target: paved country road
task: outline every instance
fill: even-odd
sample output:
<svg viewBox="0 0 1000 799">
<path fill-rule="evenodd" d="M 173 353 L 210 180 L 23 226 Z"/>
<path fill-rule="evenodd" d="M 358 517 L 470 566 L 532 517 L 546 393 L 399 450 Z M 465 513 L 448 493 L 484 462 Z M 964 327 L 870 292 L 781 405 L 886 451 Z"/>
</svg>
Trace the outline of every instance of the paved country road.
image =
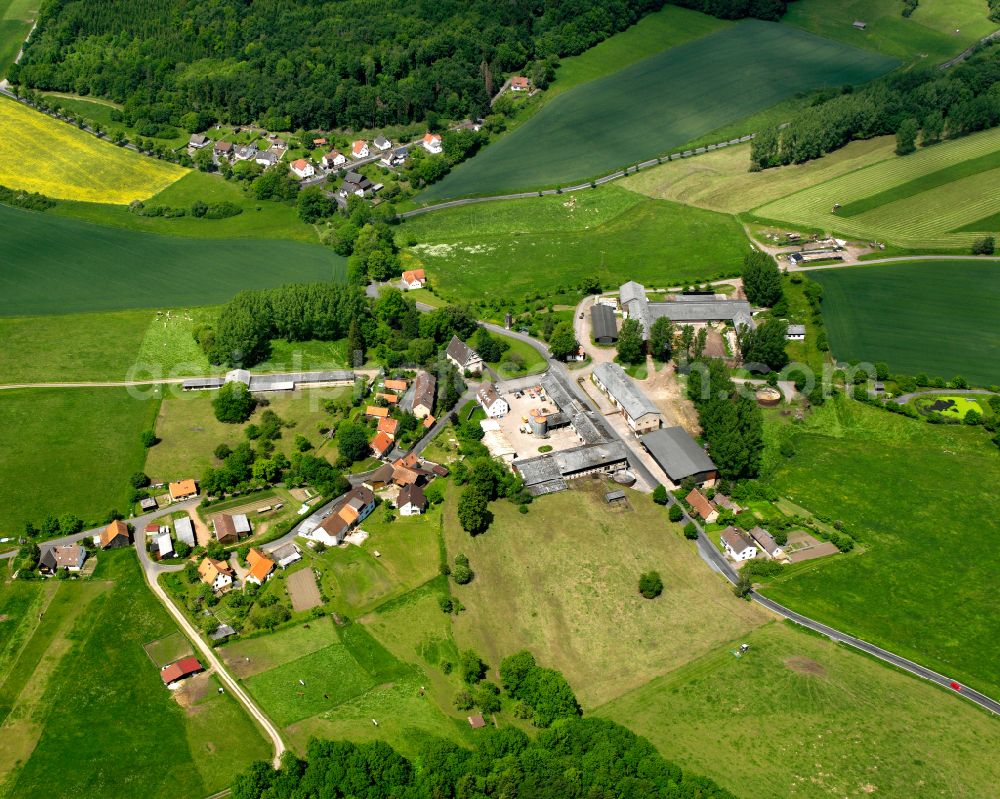
<svg viewBox="0 0 1000 799">
<path fill-rule="evenodd" d="M 975 261 L 1000 262 L 1000 256 L 966 255 L 913 255 L 909 256 L 896 256 L 846 263 L 834 263 L 810 266 L 800 266 L 788 265 L 786 268 L 788 272 L 804 272 L 835 269 L 859 268 L 870 265 L 888 264 L 900 262 L 929 261 Z"/>
</svg>

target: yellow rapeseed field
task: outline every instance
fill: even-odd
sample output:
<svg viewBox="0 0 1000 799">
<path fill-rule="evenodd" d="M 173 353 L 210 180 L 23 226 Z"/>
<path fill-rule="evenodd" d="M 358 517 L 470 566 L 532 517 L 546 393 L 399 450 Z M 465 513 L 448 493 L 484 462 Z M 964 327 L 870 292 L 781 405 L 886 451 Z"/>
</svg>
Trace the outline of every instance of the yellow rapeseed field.
<svg viewBox="0 0 1000 799">
<path fill-rule="evenodd" d="M 187 173 L 186 169 L 123 149 L 9 99 L 0 97 L 0 185 L 42 193 L 53 198 L 113 204 L 127 204 L 134 200 L 144 200 L 167 187 Z"/>
</svg>

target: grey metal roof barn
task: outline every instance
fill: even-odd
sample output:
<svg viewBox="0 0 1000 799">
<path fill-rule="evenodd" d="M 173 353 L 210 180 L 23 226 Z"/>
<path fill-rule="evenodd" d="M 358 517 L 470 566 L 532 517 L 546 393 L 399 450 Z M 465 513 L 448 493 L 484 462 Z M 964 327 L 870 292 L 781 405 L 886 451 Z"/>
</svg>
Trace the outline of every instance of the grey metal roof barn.
<svg viewBox="0 0 1000 799">
<path fill-rule="evenodd" d="M 613 310 L 609 306 L 601 304 L 596 304 L 591 308 L 592 326 L 592 331 L 594 339 L 599 343 L 612 343 L 617 340 L 618 336 L 617 324 Z"/>
<path fill-rule="evenodd" d="M 640 442 L 673 482 L 677 483 L 688 477 L 707 479 L 714 477 L 717 467 L 701 446 L 681 427 L 669 427 L 655 430 L 640 437 Z"/>
<path fill-rule="evenodd" d="M 745 324 L 753 327 L 750 303 L 744 300 L 721 299 L 714 295 L 680 295 L 667 300 L 652 302 L 648 301 L 644 287 L 632 280 L 620 286 L 620 300 L 623 311 L 628 317 L 638 319 L 643 325 L 644 337 L 648 338 L 652 323 L 662 316 L 679 323 L 699 323 L 725 321 L 732 321 L 734 325 Z"/>
<path fill-rule="evenodd" d="M 618 364 L 611 362 L 599 364 L 593 371 L 594 377 L 605 387 L 607 391 L 618 403 L 632 419 L 638 419 L 647 414 L 660 414 L 659 410 L 639 388 L 632 381 Z"/>
</svg>

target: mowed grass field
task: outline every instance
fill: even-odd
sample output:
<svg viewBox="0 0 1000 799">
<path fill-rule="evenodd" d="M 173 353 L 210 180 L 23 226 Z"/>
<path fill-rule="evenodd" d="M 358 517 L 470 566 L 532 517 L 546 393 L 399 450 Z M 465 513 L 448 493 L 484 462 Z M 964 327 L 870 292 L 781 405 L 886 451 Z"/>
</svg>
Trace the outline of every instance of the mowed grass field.
<svg viewBox="0 0 1000 799">
<path fill-rule="evenodd" d="M 929 425 L 841 398 L 816 409 L 801 425 L 769 412 L 766 418 L 767 449 L 765 479 L 783 496 L 819 515 L 842 522 L 867 550 L 854 557 L 815 561 L 763 588 L 764 594 L 808 616 L 868 640 L 994 696 L 1000 695 L 1000 641 L 995 634 L 995 572 L 991 559 L 982 555 L 1000 533 L 993 507 L 1000 474 L 998 451 L 981 428 Z M 780 440 L 790 438 L 796 454 L 787 459 L 777 452 Z"/>
<path fill-rule="evenodd" d="M 577 285 L 584 276 L 598 276 L 605 287 L 617 286 L 630 279 L 661 287 L 705 279 L 739 269 L 747 246 L 741 226 L 731 217 L 666 201 L 654 200 L 615 186 L 606 186 L 592 191 L 459 207 L 412 218 L 400 227 L 400 239 L 414 236 L 419 244 L 408 251 L 430 272 L 439 296 L 462 300 L 475 300 L 494 295 L 512 297 Z"/>
<path fill-rule="evenodd" d="M 1000 727 L 992 716 L 940 689 L 786 623 L 772 623 L 596 710 L 651 740 L 671 761 L 710 777 L 735 794 L 762 798 L 840 796 L 982 797 L 991 794 L 1000 774 L 996 760 L 982 755 L 1000 742 Z M 732 653 L 742 641 L 750 644 L 750 652 L 738 659 Z"/>
<path fill-rule="evenodd" d="M 937 63 L 957 54 L 998 27 L 988 19 L 986 4 L 977 0 L 921 0 L 909 19 L 901 15 L 901 3 L 896 0 L 798 0 L 789 4 L 782 22 L 849 44 L 873 49 L 906 61 Z M 865 21 L 867 27 L 863 32 L 852 28 L 855 20 Z"/>
<path fill-rule="evenodd" d="M 41 193 L 51 197 L 111 204 L 127 204 L 134 200 L 144 200 L 160 191 L 187 173 L 184 168 L 125 150 L 7 98 L 0 98 L 0 185 Z"/>
<path fill-rule="evenodd" d="M 893 156 L 754 208 L 757 217 L 832 231 L 849 237 L 870 238 L 913 249 L 937 249 L 966 248 L 983 232 L 993 232 L 1000 209 L 1000 194 L 994 189 L 1000 180 L 1000 164 L 995 154 L 1000 147 L 1000 129 L 992 129 L 929 147 L 903 157 Z M 834 213 L 834 203 L 845 207 Z"/>
<path fill-rule="evenodd" d="M 0 794 L 21 799 L 71 797 L 164 799 L 181 796 L 204 796 L 228 786 L 232 776 L 254 760 L 270 757 L 267 743 L 236 701 L 211 687 L 202 698 L 184 709 L 163 686 L 158 669 L 142 646 L 177 632 L 176 626 L 146 587 L 133 551 L 101 552 L 94 580 L 66 583 L 0 584 L 0 612 L 11 617 L 2 623 L 12 642 L 3 652 L 5 666 L 0 687 L 4 719 L 0 728 Z"/>
<path fill-rule="evenodd" d="M 710 152 L 695 158 L 672 161 L 641 171 L 619 181 L 616 185 L 657 199 L 667 200 L 725 213 L 737 214 L 892 157 L 895 145 L 894 137 L 880 137 L 854 142 L 821 158 L 801 164 L 779 167 L 757 172 L 750 172 L 750 144 L 738 145 Z"/>
<path fill-rule="evenodd" d="M 599 79 L 589 81 L 555 98 L 523 125 L 503 137 L 419 196 L 424 203 L 469 195 L 487 195 L 568 183 L 601 175 L 666 152 L 702 134 L 812 88 L 863 83 L 891 69 L 897 61 L 870 51 L 854 48 L 784 25 L 746 20 L 698 39 L 666 50 Z"/>
<path fill-rule="evenodd" d="M 0 301 L 0 316 L 42 315 L 140 308 L 171 308 L 208 305 L 225 302 L 241 289 L 263 288 L 294 282 L 343 280 L 346 260 L 324 247 L 288 241 L 203 239 L 199 240 L 123 230 L 0 205 Z"/>
<path fill-rule="evenodd" d="M 159 403 L 155 398 L 137 399 L 121 388 L 49 388 L 0 391 L 0 535 L 20 535 L 27 520 L 38 524 L 45 516 L 72 513 L 87 521 L 100 522 L 113 507 L 126 512 L 130 476 L 141 470 L 146 453 L 139 440 L 141 431 L 152 428 Z"/>
<path fill-rule="evenodd" d="M 893 371 L 912 375 L 922 372 L 948 379 L 959 374 L 979 385 L 1000 384 L 1000 318 L 996 312 L 1000 304 L 1000 262 L 928 262 L 896 263 L 844 269 L 816 270 L 808 276 L 823 286 L 823 317 L 833 355 L 842 361 L 859 360 L 888 363 Z"/>
<path fill-rule="evenodd" d="M 505 500 L 491 505 L 495 520 L 487 532 L 473 539 L 457 523 L 455 505 L 456 491 L 452 490 L 445 511 L 445 533 L 449 556 L 465 553 L 476 576 L 471 584 L 451 588 L 466 609 L 453 622 L 460 650 L 472 646 L 495 668 L 505 655 L 528 648 L 540 662 L 563 672 L 586 710 L 598 706 L 728 642 L 769 620 L 765 611 L 735 598 L 718 576 L 708 569 L 663 510 L 642 494 L 628 492 L 629 511 L 611 512 L 603 499 L 604 481 L 575 480 L 572 490 L 536 499 L 526 517 Z M 655 568 L 662 575 L 665 592 L 654 602 L 641 598 L 637 586 L 640 574 Z"/>
<path fill-rule="evenodd" d="M 4 77 L 9 67 L 13 63 L 37 16 L 40 0 L 0 0 L 0 78 Z"/>
</svg>

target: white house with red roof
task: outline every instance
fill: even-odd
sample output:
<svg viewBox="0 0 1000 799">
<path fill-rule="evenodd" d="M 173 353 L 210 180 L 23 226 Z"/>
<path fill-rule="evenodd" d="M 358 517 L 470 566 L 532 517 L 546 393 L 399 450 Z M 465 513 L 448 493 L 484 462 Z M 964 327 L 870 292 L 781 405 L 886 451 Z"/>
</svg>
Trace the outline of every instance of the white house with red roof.
<svg viewBox="0 0 1000 799">
<path fill-rule="evenodd" d="M 352 143 L 352 156 L 357 159 L 367 158 L 370 153 L 367 141 L 363 140 L 357 140 Z"/>
<path fill-rule="evenodd" d="M 421 144 L 430 154 L 440 154 L 442 151 L 442 138 L 440 134 L 427 132 L 421 140 Z"/>
<path fill-rule="evenodd" d="M 401 284 L 402 288 L 409 290 L 413 290 L 423 288 L 426 282 L 425 270 L 421 268 L 422 269 L 407 270 L 402 273 Z"/>
<path fill-rule="evenodd" d="M 300 178 L 307 178 L 315 175 L 315 169 L 309 161 L 303 158 L 293 161 L 290 166 L 292 172 Z"/>
<path fill-rule="evenodd" d="M 346 158 L 343 154 L 336 150 L 332 150 L 332 151 L 324 155 L 321 160 L 322 166 L 327 169 L 333 168 L 341 166 L 347 162 Z"/>
<path fill-rule="evenodd" d="M 518 75 L 511 78 L 510 87 L 512 91 L 517 92 L 530 90 L 530 82 L 527 77 Z"/>
</svg>

